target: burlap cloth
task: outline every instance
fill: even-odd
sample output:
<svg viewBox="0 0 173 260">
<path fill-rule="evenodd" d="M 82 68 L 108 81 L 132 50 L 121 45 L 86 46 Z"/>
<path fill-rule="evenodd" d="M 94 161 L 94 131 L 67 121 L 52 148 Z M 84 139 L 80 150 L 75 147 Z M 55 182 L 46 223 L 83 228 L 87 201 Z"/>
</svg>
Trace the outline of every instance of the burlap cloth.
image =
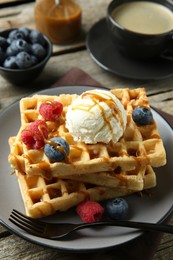
<svg viewBox="0 0 173 260">
<path fill-rule="evenodd" d="M 118 246 L 114 249 L 108 250 L 104 252 L 103 251 L 99 252 L 89 253 L 73 253 L 75 254 L 69 253 L 61 255 L 60 259 L 64 260 L 65 259 L 80 259 L 85 260 L 83 259 L 116 260 L 148 260 L 152 259 L 157 248 L 162 238 L 163 234 L 156 232 L 145 232 L 144 234 L 137 238 L 129 242 L 122 245 Z M 91 77 L 85 72 L 78 68 L 72 68 L 69 72 L 60 79 L 54 83 L 52 87 L 64 86 L 83 85 L 88 85 L 101 87 L 102 85 Z M 166 113 L 157 109 L 156 109 L 167 121 L 173 127 L 173 116 Z M 168 216 L 170 217 L 165 221 L 168 222 L 170 218 L 172 216 Z"/>
</svg>

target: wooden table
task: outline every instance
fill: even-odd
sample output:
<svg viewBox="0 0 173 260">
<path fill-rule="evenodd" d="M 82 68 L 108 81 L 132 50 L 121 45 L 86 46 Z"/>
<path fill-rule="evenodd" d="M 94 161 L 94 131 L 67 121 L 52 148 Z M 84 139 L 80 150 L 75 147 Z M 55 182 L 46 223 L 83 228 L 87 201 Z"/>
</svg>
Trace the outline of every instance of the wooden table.
<svg viewBox="0 0 173 260">
<path fill-rule="evenodd" d="M 93 24 L 106 15 L 106 8 L 110 0 L 88 0 L 86 1 L 78 0 L 83 12 L 82 24 L 83 30 L 83 35 L 78 41 L 70 45 L 63 46 L 53 45 L 53 54 L 44 71 L 38 78 L 38 79 L 28 86 L 24 86 L 18 87 L 14 86 L 5 80 L 0 76 L 0 109 L 2 109 L 9 105 L 23 96 L 35 91 L 49 87 L 59 78 L 63 76 L 67 71 L 73 67 L 79 67 L 92 76 L 96 80 L 102 83 L 105 87 L 112 88 L 116 87 L 120 88 L 127 87 L 132 88 L 141 86 L 146 88 L 150 103 L 160 109 L 173 115 L 173 77 L 157 81 L 131 80 L 114 75 L 100 68 L 91 58 L 86 50 L 85 41 L 85 36 Z M 72 255 L 64 253 L 51 249 L 47 249 L 30 243 L 12 234 L 0 225 L 0 259 L 61 259 L 65 260 L 78 259 L 79 255 Z M 6 0 L 0 0 L 0 30 L 16 27 L 25 26 L 31 28 L 35 28 L 33 13 L 35 4 L 34 1 Z M 169 260 L 173 259 L 173 235 L 164 234 L 164 235 L 153 259 L 156 260 Z M 110 252 L 100 255 L 100 259 L 114 259 Z"/>
</svg>

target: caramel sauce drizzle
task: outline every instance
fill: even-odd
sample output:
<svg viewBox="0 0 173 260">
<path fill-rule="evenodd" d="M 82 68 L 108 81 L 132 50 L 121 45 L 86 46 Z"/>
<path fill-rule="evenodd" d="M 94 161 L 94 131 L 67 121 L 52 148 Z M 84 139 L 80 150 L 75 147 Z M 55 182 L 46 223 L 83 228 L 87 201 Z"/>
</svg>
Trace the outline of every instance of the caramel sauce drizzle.
<svg viewBox="0 0 173 260">
<path fill-rule="evenodd" d="M 42 161 L 37 164 L 40 170 L 41 168 L 41 170 L 45 172 L 41 174 L 43 174 L 45 179 L 49 180 L 53 177 L 50 175 L 51 171 L 50 165 L 46 162 L 44 161 Z"/>
<path fill-rule="evenodd" d="M 50 145 L 54 147 L 53 148 L 57 151 L 61 152 L 64 156 L 66 162 L 68 162 L 68 156 L 64 147 L 61 146 L 55 142 L 51 140 L 45 140 L 45 144 L 46 143 Z"/>
<path fill-rule="evenodd" d="M 98 105 L 98 106 L 101 111 L 102 117 L 105 123 L 106 126 L 107 124 L 111 132 L 113 131 L 112 124 L 111 126 L 110 120 L 112 116 L 116 118 L 117 117 L 118 117 L 121 125 L 124 129 L 124 123 L 122 117 L 121 112 L 117 104 L 112 100 L 110 100 L 110 96 L 105 94 L 107 97 L 100 96 L 99 94 L 95 93 L 85 93 L 87 92 L 83 93 L 81 97 L 84 99 L 86 98 L 90 98 L 93 102 L 93 104 L 92 106 L 87 104 L 79 105 L 74 106 L 72 109 L 75 110 L 75 109 L 87 111 L 91 113 L 91 109 L 96 105 Z M 102 102 L 106 103 L 109 108 L 110 106 L 110 110 L 111 108 L 112 113 L 111 117 L 107 118 L 106 115 L 104 108 L 100 105 L 100 102 Z"/>
<path fill-rule="evenodd" d="M 38 129 L 45 143 L 49 144 L 54 147 L 54 149 L 59 151 L 63 154 L 65 158 L 67 158 L 67 154 L 64 148 L 56 143 L 54 141 L 45 139 L 45 136 L 43 131 L 44 129 L 47 130 L 45 126 L 43 124 L 39 124 L 41 125 L 38 125 Z M 37 139 L 40 139 L 40 136 L 38 135 L 36 135 L 37 134 L 33 131 L 29 129 L 28 131 L 29 131 L 34 135 L 35 135 L 39 138 Z M 51 103 L 53 102 L 48 102 Z"/>
</svg>

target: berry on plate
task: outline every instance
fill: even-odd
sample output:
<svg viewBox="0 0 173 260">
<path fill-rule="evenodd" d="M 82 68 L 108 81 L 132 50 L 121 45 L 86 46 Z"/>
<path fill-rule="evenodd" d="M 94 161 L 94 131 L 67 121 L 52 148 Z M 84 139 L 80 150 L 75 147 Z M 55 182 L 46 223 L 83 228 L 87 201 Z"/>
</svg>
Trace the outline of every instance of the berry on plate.
<svg viewBox="0 0 173 260">
<path fill-rule="evenodd" d="M 49 121 L 53 121 L 57 120 L 60 116 L 61 114 L 63 109 L 63 105 L 60 102 L 54 101 L 49 103 L 44 103 L 40 105 L 39 109 L 39 113 L 42 115 L 45 120 Z"/>
<path fill-rule="evenodd" d="M 69 149 L 69 144 L 62 138 L 54 137 L 47 141 L 44 147 L 44 151 L 47 157 L 52 161 L 61 161 L 65 159 L 66 159 L 69 154 L 70 148 Z"/>
<path fill-rule="evenodd" d="M 101 220 L 103 216 L 104 210 L 104 209 L 98 202 L 92 201 L 86 201 L 81 203 L 76 207 L 76 211 L 77 213 L 80 217 L 84 223 L 97 222 Z"/>
<path fill-rule="evenodd" d="M 139 107 L 141 106 L 137 107 L 133 110 L 132 115 L 132 119 L 133 117 L 134 122 L 140 125 L 147 125 L 151 124 L 152 120 L 153 122 L 153 117 L 152 113 L 150 109 L 146 107 Z"/>
<path fill-rule="evenodd" d="M 26 129 L 23 130 L 21 136 L 22 141 L 28 148 L 33 149 L 39 149 L 43 147 L 45 142 L 44 141 L 48 136 L 47 130 L 47 126 L 45 122 L 42 120 L 36 120 L 36 121 L 27 126 Z"/>
<path fill-rule="evenodd" d="M 117 198 L 110 200 L 106 203 L 105 207 L 105 211 L 108 216 L 112 219 L 126 219 L 128 217 L 128 213 L 129 209 L 128 204 L 125 199 L 121 198 Z"/>
</svg>

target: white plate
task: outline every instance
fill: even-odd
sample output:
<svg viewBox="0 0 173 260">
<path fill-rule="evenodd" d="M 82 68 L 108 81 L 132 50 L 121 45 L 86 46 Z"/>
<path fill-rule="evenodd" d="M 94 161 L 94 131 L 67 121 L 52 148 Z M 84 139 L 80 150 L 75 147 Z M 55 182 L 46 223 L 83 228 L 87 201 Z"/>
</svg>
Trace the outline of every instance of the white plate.
<svg viewBox="0 0 173 260">
<path fill-rule="evenodd" d="M 24 208 L 17 181 L 15 175 L 10 176 L 11 169 L 7 159 L 9 153 L 8 138 L 16 134 L 20 126 L 19 103 L 16 102 L 4 110 L 0 115 L 0 147 L 1 149 L 0 158 L 0 219 L 2 224 L 17 235 L 34 243 L 53 248 L 71 251 L 78 251 L 82 252 L 87 251 L 93 251 L 111 248 L 136 238 L 142 234 L 142 233 L 133 229 L 113 227 L 106 227 L 98 229 L 90 229 L 76 232 L 75 234 L 68 239 L 57 241 L 37 237 L 28 234 L 11 223 L 8 219 L 13 208 L 25 213 Z M 132 195 L 126 198 L 129 204 L 131 211 L 131 220 L 138 221 L 151 222 L 155 223 L 161 221 L 168 216 L 172 209 L 173 203 L 173 190 L 172 186 L 173 180 L 173 176 L 171 159 L 173 152 L 173 133 L 172 129 L 164 119 L 157 113 L 153 111 L 154 118 L 157 122 L 161 136 L 162 136 L 167 153 L 167 165 L 156 170 L 157 176 L 157 188 L 152 189 L 151 196 L 147 196 L 141 197 L 137 195 Z M 61 87 L 45 90 L 38 93 L 42 94 L 54 95 L 62 93 L 81 93 L 92 87 L 84 86 L 70 86 L 66 87 Z M 54 221 L 61 222 L 80 222 L 79 217 L 75 214 L 74 210 L 71 210 L 67 213 L 58 213 L 53 216 L 48 218 L 50 222 Z"/>
</svg>

